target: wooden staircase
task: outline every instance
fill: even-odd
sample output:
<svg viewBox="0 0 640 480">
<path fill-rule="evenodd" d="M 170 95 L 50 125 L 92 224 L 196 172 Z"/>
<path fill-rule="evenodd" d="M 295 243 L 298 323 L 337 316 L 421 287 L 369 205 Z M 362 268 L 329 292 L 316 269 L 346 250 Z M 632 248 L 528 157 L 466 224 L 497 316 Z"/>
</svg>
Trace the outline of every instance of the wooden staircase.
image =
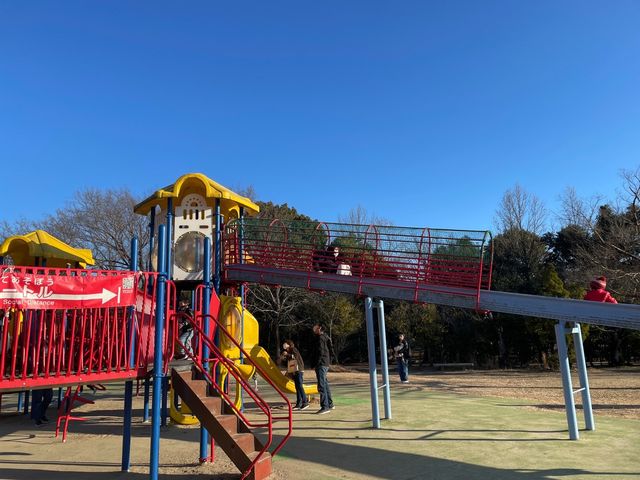
<svg viewBox="0 0 640 480">
<path fill-rule="evenodd" d="M 220 396 L 207 394 L 208 384 L 206 380 L 195 378 L 192 371 L 178 371 L 172 368 L 171 377 L 174 390 L 206 429 L 212 437 L 243 474 L 243 478 L 251 480 L 258 480 L 267 479 L 272 473 L 271 454 L 266 450 L 252 468 L 251 464 L 264 447 L 247 425 L 228 407 Z"/>
</svg>

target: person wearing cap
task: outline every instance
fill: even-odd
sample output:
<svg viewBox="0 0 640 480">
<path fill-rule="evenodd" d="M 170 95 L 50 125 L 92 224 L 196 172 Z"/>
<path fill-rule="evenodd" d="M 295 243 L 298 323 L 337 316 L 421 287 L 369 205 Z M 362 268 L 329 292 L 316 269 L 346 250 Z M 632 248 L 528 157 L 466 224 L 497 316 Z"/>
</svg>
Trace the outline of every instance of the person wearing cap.
<svg viewBox="0 0 640 480">
<path fill-rule="evenodd" d="M 590 289 L 584 297 L 584 301 L 585 300 L 610 303 L 617 304 L 617 300 L 606 290 L 607 280 L 605 276 L 600 276 L 593 279 L 590 283 Z"/>
</svg>

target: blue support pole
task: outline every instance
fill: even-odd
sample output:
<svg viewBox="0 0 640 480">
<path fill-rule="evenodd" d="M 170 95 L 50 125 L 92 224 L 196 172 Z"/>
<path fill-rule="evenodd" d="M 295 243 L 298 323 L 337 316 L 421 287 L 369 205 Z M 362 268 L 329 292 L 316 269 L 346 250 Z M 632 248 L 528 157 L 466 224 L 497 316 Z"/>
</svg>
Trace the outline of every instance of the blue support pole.
<svg viewBox="0 0 640 480">
<path fill-rule="evenodd" d="M 587 370 L 580 324 L 576 324 L 573 330 L 572 334 L 576 356 L 576 364 L 580 382 L 580 386 L 585 423 L 585 429 L 591 431 L 595 430 L 595 423 L 593 414 Z"/>
<path fill-rule="evenodd" d="M 391 419 L 392 417 L 391 409 L 390 390 L 389 371 L 387 353 L 387 346 L 385 320 L 384 308 L 384 304 L 382 300 L 378 300 L 375 302 L 377 309 L 381 361 L 382 377 L 383 383 L 382 387 L 384 395 L 384 399 L 385 419 Z"/>
<path fill-rule="evenodd" d="M 133 380 L 125 382 L 125 391 L 123 421 L 123 435 L 121 471 L 129 471 L 130 465 L 131 436 L 132 414 L 133 388 Z M 129 367 L 133 369 L 134 365 L 133 351 L 134 353 L 134 339 L 135 331 L 133 327 L 133 322 L 134 308 L 130 306 L 127 310 L 127 338 L 130 342 L 129 355 Z M 138 240 L 135 236 L 131 241 L 130 260 L 130 270 L 134 272 L 138 271 Z"/>
<path fill-rule="evenodd" d="M 163 354 L 162 349 L 163 345 L 166 275 L 165 271 L 166 247 L 165 243 L 166 239 L 165 227 L 160 225 L 159 232 L 159 243 L 158 256 L 159 266 L 158 280 L 156 286 L 156 317 L 154 351 L 153 387 L 152 410 L 152 427 L 150 461 L 150 480 L 157 480 L 159 467 L 160 427 L 161 394 L 163 375 Z"/>
<path fill-rule="evenodd" d="M 574 398 L 573 397 L 573 390 L 566 339 L 565 322 L 561 321 L 555 325 L 555 330 L 558 349 L 559 361 L 563 385 L 563 389 L 569 434 L 571 440 L 575 440 L 579 439 L 579 434 L 576 415 Z"/>
<path fill-rule="evenodd" d="M 210 240 L 207 236 L 204 241 L 204 258 L 203 279 L 204 284 L 203 305 L 203 333 L 209 338 L 210 310 L 211 286 L 210 278 L 211 280 L 211 244 Z M 201 464 L 208 460 L 208 447 L 209 439 L 207 430 L 201 425 L 200 432 L 200 453 L 199 458 Z M 208 359 L 210 351 L 207 345 L 203 342 L 202 349 L 202 362 L 205 372 L 209 370 L 209 363 L 204 359 Z"/>
<path fill-rule="evenodd" d="M 23 407 L 24 399 L 24 394 L 27 392 L 23 392 L 21 391 L 19 392 L 18 393 L 17 408 L 17 412 L 18 412 L 22 411 Z"/>
<path fill-rule="evenodd" d="M 376 355 L 375 350 L 375 337 L 371 297 L 367 297 L 365 300 L 365 314 L 367 335 L 368 355 L 371 399 L 372 419 L 373 428 L 379 429 L 380 427 L 379 404 L 378 406 Z"/>
<path fill-rule="evenodd" d="M 165 245 L 166 255 L 165 271 L 167 280 L 172 279 L 172 248 L 173 226 L 174 213 L 173 198 L 168 198 L 167 201 L 166 228 L 166 241 Z M 169 383 L 167 377 L 163 377 L 162 386 L 161 426 L 166 426 L 168 418 L 168 393 Z"/>
<path fill-rule="evenodd" d="M 63 394 L 63 390 L 60 386 L 60 388 L 58 388 L 57 399 L 57 407 L 60 408 L 61 402 L 62 404 Z"/>
</svg>

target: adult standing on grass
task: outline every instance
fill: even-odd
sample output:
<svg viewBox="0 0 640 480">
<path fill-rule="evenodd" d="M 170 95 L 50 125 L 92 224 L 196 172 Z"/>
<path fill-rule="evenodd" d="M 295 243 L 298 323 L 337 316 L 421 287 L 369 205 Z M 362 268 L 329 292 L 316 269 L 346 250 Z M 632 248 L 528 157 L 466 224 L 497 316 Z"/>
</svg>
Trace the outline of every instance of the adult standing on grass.
<svg viewBox="0 0 640 480">
<path fill-rule="evenodd" d="M 313 331 L 317 338 L 316 346 L 313 357 L 319 395 L 320 395 L 320 410 L 315 413 L 319 414 L 325 414 L 330 412 L 334 407 L 327 376 L 331 361 L 332 344 L 331 340 L 324 330 L 323 326 L 317 323 L 313 327 Z"/>
<path fill-rule="evenodd" d="M 405 334 L 401 333 L 398 338 L 398 345 L 394 349 L 394 351 L 397 362 L 399 376 L 402 383 L 409 383 L 408 375 L 408 371 L 410 358 L 410 348 L 408 342 L 405 338 Z"/>
</svg>

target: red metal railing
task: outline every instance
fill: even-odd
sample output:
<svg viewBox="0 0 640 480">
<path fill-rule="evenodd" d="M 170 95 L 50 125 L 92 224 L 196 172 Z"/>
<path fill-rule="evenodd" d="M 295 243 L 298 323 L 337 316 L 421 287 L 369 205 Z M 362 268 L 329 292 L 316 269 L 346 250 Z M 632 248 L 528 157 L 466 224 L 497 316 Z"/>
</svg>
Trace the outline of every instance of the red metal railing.
<svg viewBox="0 0 640 480">
<path fill-rule="evenodd" d="M 275 421 L 287 421 L 288 431 L 271 452 L 272 457 L 279 452 L 291 435 L 292 431 L 292 412 L 291 405 L 287 397 L 273 382 L 265 371 L 256 363 L 252 359 L 230 332 L 219 322 L 216 315 L 195 314 L 196 318 L 191 318 L 184 313 L 176 312 L 173 316 L 183 318 L 189 322 L 194 330 L 194 336 L 198 345 L 206 345 L 210 352 L 208 358 L 203 358 L 201 346 L 197 352 L 191 353 L 179 339 L 177 328 L 178 322 L 173 322 L 173 335 L 180 347 L 194 363 L 194 365 L 207 381 L 224 400 L 224 401 L 249 428 L 267 428 L 267 440 L 263 448 L 253 460 L 249 467 L 243 473 L 242 480 L 250 474 L 252 469 L 269 449 L 273 442 L 273 425 Z M 287 415 L 274 416 L 268 403 L 251 385 L 243 376 L 234 360 L 226 357 L 212 339 L 216 331 L 230 340 L 240 351 L 246 363 L 253 365 L 257 372 L 273 389 L 283 400 L 287 408 Z M 235 400 L 222 385 L 217 382 L 211 372 L 215 372 L 218 366 L 224 368 L 234 379 L 236 383 L 253 401 L 265 420 L 257 422 L 248 417 L 243 410 L 237 407 Z M 211 321 L 215 324 L 215 328 L 208 335 L 204 333 L 202 326 L 205 321 Z M 208 363 L 208 369 L 203 365 Z"/>
<path fill-rule="evenodd" d="M 59 269 L 28 267 L 5 267 L 1 281 L 14 288 L 1 290 L 0 307 L 0 392 L 40 388 L 47 386 L 98 383 L 144 376 L 153 363 L 153 342 L 155 326 L 155 285 L 158 274 L 138 272 Z M 100 300 L 85 300 L 97 296 L 87 293 L 94 284 L 99 284 L 98 292 L 107 279 L 132 289 L 126 299 L 120 290 Z M 74 276 L 83 286 L 83 293 L 55 293 L 56 286 L 66 284 L 74 285 Z M 25 289 L 25 280 L 27 285 L 42 284 L 49 285 L 51 291 L 37 299 L 33 289 Z M 165 340 L 165 358 L 170 356 L 172 343 Z M 87 302 L 102 302 L 104 306 L 87 306 Z"/>
<path fill-rule="evenodd" d="M 333 223 L 301 222 L 248 218 L 231 221 L 226 227 L 224 239 L 225 264 L 249 263 L 258 268 L 265 267 L 307 272 L 311 275 L 318 273 L 346 273 L 338 266 L 349 265 L 351 276 L 371 284 L 371 279 L 397 280 L 407 288 L 418 290 L 425 289 L 435 290 L 439 287 L 454 287 L 472 291 L 467 294 L 478 296 L 481 289 L 490 289 L 492 265 L 492 242 L 490 232 L 484 231 L 397 227 L 374 225 L 357 225 Z M 353 278 L 337 278 L 336 281 L 353 281 Z M 335 247 L 339 247 L 338 257 L 331 250 Z M 240 249 L 245 257 L 240 260 Z"/>
</svg>

